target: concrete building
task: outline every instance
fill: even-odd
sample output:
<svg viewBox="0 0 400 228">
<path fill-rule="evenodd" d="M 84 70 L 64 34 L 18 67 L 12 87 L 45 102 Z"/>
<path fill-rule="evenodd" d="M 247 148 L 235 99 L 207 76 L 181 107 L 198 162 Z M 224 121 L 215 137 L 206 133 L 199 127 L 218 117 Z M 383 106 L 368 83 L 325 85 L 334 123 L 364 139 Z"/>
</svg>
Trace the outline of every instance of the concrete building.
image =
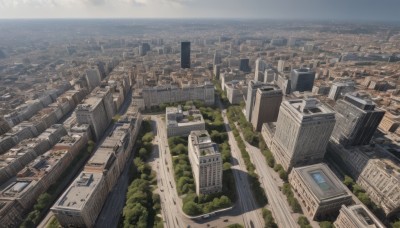
<svg viewBox="0 0 400 228">
<path fill-rule="evenodd" d="M 92 130 L 93 135 L 96 141 L 100 138 L 110 123 L 116 111 L 113 104 L 113 100 L 112 95 L 109 89 L 96 88 L 90 95 L 87 99 L 84 100 L 82 104 L 78 105 L 75 111 L 76 116 L 78 124 L 89 124 Z"/>
<path fill-rule="evenodd" d="M 302 92 L 307 91 L 312 91 L 314 83 L 315 76 L 315 72 L 311 71 L 311 69 L 307 68 L 304 68 L 300 69 L 296 69 L 292 70 L 290 77 L 291 83 L 291 92 L 296 91 Z"/>
<path fill-rule="evenodd" d="M 181 42 L 181 68 L 185 69 L 186 68 L 190 68 L 191 64 L 191 60 L 190 56 L 191 50 L 191 43 L 189 42 Z"/>
<path fill-rule="evenodd" d="M 178 136 L 188 136 L 191 131 L 200 130 L 205 130 L 205 123 L 200 111 L 196 109 L 192 109 L 187 111 L 183 111 L 181 106 L 176 107 L 166 107 L 166 123 L 167 137 Z"/>
<path fill-rule="evenodd" d="M 219 79 L 220 77 L 221 65 L 214 65 L 213 67 L 213 71 L 214 77 L 215 79 Z"/>
<path fill-rule="evenodd" d="M 214 52 L 213 64 L 214 66 L 218 65 L 222 63 L 222 59 L 220 53 L 217 51 Z"/>
<path fill-rule="evenodd" d="M 345 94 L 356 91 L 355 90 L 355 84 L 353 81 L 350 81 L 346 82 L 335 82 L 333 83 L 329 93 L 327 97 L 333 100 L 336 100 L 340 98 L 344 97 Z"/>
<path fill-rule="evenodd" d="M 246 99 L 246 109 L 245 116 L 247 120 L 247 121 L 251 122 L 251 120 L 253 113 L 255 99 L 257 91 L 257 89 L 262 87 L 265 85 L 264 83 L 252 80 L 250 81 L 249 81 L 247 89 L 248 89 Z"/>
<path fill-rule="evenodd" d="M 199 100 L 203 101 L 206 105 L 213 105 L 215 101 L 215 95 L 214 93 L 215 89 L 213 84 L 209 82 L 204 82 L 204 84 L 192 85 L 185 87 L 171 86 L 173 85 L 165 86 L 161 86 L 149 87 L 143 88 L 142 93 L 143 100 L 145 109 L 148 109 L 154 106 L 159 106 L 160 104 L 180 102 L 192 100 Z"/>
<path fill-rule="evenodd" d="M 259 57 L 256 61 L 255 66 L 255 75 L 254 80 L 257 81 L 264 82 L 264 74 L 267 66 L 265 62 L 260 58 Z"/>
<path fill-rule="evenodd" d="M 93 227 L 98 215 L 103 207 L 103 203 L 107 196 L 108 190 L 107 186 L 102 173 L 91 173 L 83 171 L 79 175 L 56 202 L 51 209 L 60 224 L 64 227 L 74 226 L 75 227 Z"/>
<path fill-rule="evenodd" d="M 270 85 L 272 86 L 266 86 L 257 89 L 251 121 L 253 128 L 257 131 L 261 131 L 262 124 L 268 122 L 276 122 L 278 117 L 280 105 L 282 101 L 282 97 L 283 95 L 281 90 L 276 86 Z"/>
<path fill-rule="evenodd" d="M 231 81 L 226 83 L 225 84 L 226 96 L 231 104 L 240 104 L 240 102 L 244 101 L 244 93 L 248 92 L 247 91 L 247 85 L 244 84 L 244 81 Z"/>
<path fill-rule="evenodd" d="M 347 192 L 346 188 L 326 164 L 322 163 L 301 167 L 293 168 L 289 176 L 289 182 L 291 185 L 295 196 L 299 201 L 305 215 L 313 220 L 320 220 L 338 213 L 342 205 L 350 205 L 352 202 L 352 196 Z"/>
<path fill-rule="evenodd" d="M 362 205 L 353 205 L 348 207 L 344 205 L 343 204 L 341 210 L 340 208 L 340 213 L 334 223 L 335 228 L 383 228 L 387 227 L 383 225 L 379 220 L 379 219 L 374 216 L 372 212 L 368 210 L 365 206 L 361 204 Z"/>
<path fill-rule="evenodd" d="M 239 70 L 245 72 L 251 72 L 251 69 L 249 63 L 249 59 L 247 58 L 241 58 L 239 61 Z"/>
<path fill-rule="evenodd" d="M 265 70 L 264 73 L 264 78 L 263 82 L 266 83 L 273 83 L 275 79 L 276 74 L 274 69 L 270 68 L 269 68 Z"/>
<path fill-rule="evenodd" d="M 385 133 L 392 133 L 396 132 L 396 131 L 400 125 L 400 113 L 396 110 L 389 110 L 385 112 L 385 114 L 378 127 L 379 129 L 380 130 Z"/>
<path fill-rule="evenodd" d="M 341 145 L 331 141 L 328 146 L 328 150 L 331 158 L 344 167 L 357 183 L 359 185 L 363 188 L 374 203 L 384 210 L 387 216 L 390 216 L 399 212 L 400 210 L 400 160 L 393 155 L 386 149 L 382 146 L 377 144 L 345 148 Z"/>
<path fill-rule="evenodd" d="M 289 94 L 290 94 L 291 90 L 291 81 L 289 77 L 285 75 L 278 75 L 278 76 L 275 81 L 275 84 L 278 85 L 279 89 L 280 87 L 284 95 Z"/>
<path fill-rule="evenodd" d="M 86 70 L 86 79 L 89 89 L 89 91 L 91 91 L 98 86 L 100 86 L 101 82 L 101 76 L 99 70 L 95 68 L 91 69 Z"/>
<path fill-rule="evenodd" d="M 209 194 L 218 192 L 222 191 L 222 158 L 220 153 L 218 150 L 218 146 L 216 143 L 212 142 L 210 136 L 206 130 L 200 131 L 192 131 L 188 138 L 188 150 L 189 158 L 193 172 L 194 177 L 196 185 L 196 194 Z"/>
<path fill-rule="evenodd" d="M 336 116 L 337 121 L 334 129 L 332 133 L 332 139 L 336 142 L 346 146 L 365 145 L 369 143 L 385 113 L 385 112 L 379 109 L 375 109 L 375 103 L 369 100 L 363 99 L 354 95 L 346 94 L 344 99 L 337 101 L 335 106 Z"/>
<path fill-rule="evenodd" d="M 278 119 L 276 125 L 276 130 L 273 139 L 271 150 L 276 160 L 287 170 L 293 167 L 320 162 L 324 157 L 330 136 L 335 124 L 335 116 L 334 112 L 314 98 L 308 98 L 310 99 L 298 100 L 291 100 L 282 102 L 279 113 Z"/>
</svg>

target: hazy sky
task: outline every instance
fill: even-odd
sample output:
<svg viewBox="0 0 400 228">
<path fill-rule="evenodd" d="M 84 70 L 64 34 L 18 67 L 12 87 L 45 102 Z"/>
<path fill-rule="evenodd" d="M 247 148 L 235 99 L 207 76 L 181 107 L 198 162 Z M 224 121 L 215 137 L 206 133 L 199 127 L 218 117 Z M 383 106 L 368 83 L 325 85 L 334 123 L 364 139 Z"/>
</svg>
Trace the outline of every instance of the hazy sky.
<svg viewBox="0 0 400 228">
<path fill-rule="evenodd" d="M 263 18 L 292 19 L 310 19 L 379 20 L 400 21 L 400 0 L 0 0 L 0 18 L 180 18 L 184 17 L 191 18 Z"/>
</svg>

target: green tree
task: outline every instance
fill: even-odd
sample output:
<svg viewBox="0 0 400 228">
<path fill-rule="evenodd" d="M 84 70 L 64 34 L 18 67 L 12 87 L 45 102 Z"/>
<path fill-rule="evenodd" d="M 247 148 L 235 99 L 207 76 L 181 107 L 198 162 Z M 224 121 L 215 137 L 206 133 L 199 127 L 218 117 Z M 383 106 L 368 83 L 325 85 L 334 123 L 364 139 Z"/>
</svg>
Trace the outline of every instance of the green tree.
<svg viewBox="0 0 400 228">
<path fill-rule="evenodd" d="M 394 228 L 400 228 L 400 221 L 397 221 L 393 223 L 392 226 Z"/>
<path fill-rule="evenodd" d="M 139 149 L 139 155 L 141 158 L 145 158 L 147 156 L 147 152 L 146 148 L 143 148 L 143 147 Z"/>
<path fill-rule="evenodd" d="M 198 204 L 197 204 L 193 202 L 187 202 L 187 203 L 183 205 L 183 210 L 186 214 L 191 215 L 197 215 L 202 213 L 202 211 Z"/>
<path fill-rule="evenodd" d="M 345 177 L 343 181 L 343 184 L 347 186 L 348 188 L 352 190 L 352 186 L 355 184 L 353 179 L 349 176 L 345 175 Z"/>
<path fill-rule="evenodd" d="M 321 228 L 334 228 L 333 224 L 331 223 L 333 222 L 327 221 L 323 221 L 319 223 L 320 227 Z"/>
<path fill-rule="evenodd" d="M 297 223 L 301 226 L 308 225 L 310 224 L 308 219 L 304 216 L 300 216 L 298 219 Z"/>
<path fill-rule="evenodd" d="M 50 194 L 46 193 L 41 194 L 38 198 L 37 201 L 38 202 L 34 205 L 34 209 L 40 211 L 41 211 L 47 207 L 50 203 L 51 202 L 51 198 L 52 198 Z"/>
</svg>

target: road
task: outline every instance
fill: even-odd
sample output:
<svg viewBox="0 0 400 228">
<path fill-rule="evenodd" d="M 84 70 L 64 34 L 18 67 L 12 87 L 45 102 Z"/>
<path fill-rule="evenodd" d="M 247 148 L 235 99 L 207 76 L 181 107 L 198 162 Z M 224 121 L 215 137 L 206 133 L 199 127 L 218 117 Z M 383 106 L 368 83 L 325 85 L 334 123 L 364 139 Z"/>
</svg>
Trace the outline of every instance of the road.
<svg viewBox="0 0 400 228">
<path fill-rule="evenodd" d="M 264 155 L 261 153 L 260 149 L 253 146 L 248 143 L 243 139 L 246 145 L 246 149 L 249 153 L 251 160 L 255 166 L 257 171 L 260 177 L 260 181 L 263 188 L 267 195 L 271 210 L 273 214 L 275 220 L 279 227 L 292 228 L 298 227 L 298 226 L 293 217 L 289 206 L 285 198 L 285 197 L 279 189 L 277 183 L 276 178 L 278 178 L 274 170 L 267 165 Z"/>
<path fill-rule="evenodd" d="M 233 172 L 235 180 L 238 199 L 240 205 L 242 210 L 242 215 L 243 223 L 246 228 L 259 227 L 264 227 L 264 222 L 261 211 L 259 210 L 255 200 L 252 192 L 250 188 L 249 189 L 250 184 L 245 164 L 240 153 L 237 143 L 231 130 L 229 126 L 228 120 L 225 114 L 227 110 L 223 109 L 223 117 L 225 125 L 226 130 L 228 134 L 229 140 L 229 144 L 231 148 L 232 159 L 238 161 L 233 163 L 231 168 Z"/>
</svg>

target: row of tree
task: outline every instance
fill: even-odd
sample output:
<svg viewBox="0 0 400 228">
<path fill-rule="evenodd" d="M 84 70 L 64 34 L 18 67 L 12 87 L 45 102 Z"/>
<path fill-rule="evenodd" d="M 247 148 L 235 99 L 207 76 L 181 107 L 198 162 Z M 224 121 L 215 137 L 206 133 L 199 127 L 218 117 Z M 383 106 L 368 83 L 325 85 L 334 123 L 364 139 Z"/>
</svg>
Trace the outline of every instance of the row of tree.
<svg viewBox="0 0 400 228">
<path fill-rule="evenodd" d="M 239 113 L 236 112 L 235 109 L 232 109 L 233 106 L 232 106 L 228 108 L 227 118 L 228 116 L 229 123 L 241 154 L 245 164 L 247 170 L 249 175 L 250 185 L 250 189 L 252 189 L 254 197 L 255 196 L 257 196 L 258 203 L 261 207 L 262 206 L 266 205 L 268 202 L 267 197 L 265 193 L 260 184 L 258 175 L 255 171 L 255 167 L 253 163 L 251 161 L 244 142 L 241 137 L 240 134 L 235 125 L 235 120 L 239 119 L 237 118 L 232 118 L 233 116 L 238 115 L 243 115 L 241 112 Z"/>
<path fill-rule="evenodd" d="M 123 227 L 136 227 L 140 228 L 157 227 L 163 227 L 163 224 L 160 218 L 156 216 L 160 211 L 161 207 L 160 196 L 152 191 L 156 188 L 156 176 L 149 165 L 145 162 L 151 154 L 153 146 L 152 142 L 154 138 L 151 128 L 151 124 L 149 120 L 146 120 L 142 122 L 141 130 L 135 145 L 139 149 L 137 154 L 133 155 L 135 156 L 130 174 L 132 181 L 128 188 L 126 196 L 126 203 L 123 212 Z"/>
<path fill-rule="evenodd" d="M 278 228 L 278 225 L 276 224 L 271 211 L 265 208 L 262 209 L 262 213 L 264 220 L 265 224 L 265 228 Z"/>
<path fill-rule="evenodd" d="M 259 133 L 253 131 L 253 127 L 252 124 L 247 121 L 242 111 L 242 107 L 240 106 L 230 106 L 228 109 L 228 114 L 227 112 L 228 119 L 234 123 L 236 122 L 240 127 L 241 130 L 243 134 L 244 139 L 249 143 L 254 146 L 258 146 L 260 141 Z"/>
</svg>

